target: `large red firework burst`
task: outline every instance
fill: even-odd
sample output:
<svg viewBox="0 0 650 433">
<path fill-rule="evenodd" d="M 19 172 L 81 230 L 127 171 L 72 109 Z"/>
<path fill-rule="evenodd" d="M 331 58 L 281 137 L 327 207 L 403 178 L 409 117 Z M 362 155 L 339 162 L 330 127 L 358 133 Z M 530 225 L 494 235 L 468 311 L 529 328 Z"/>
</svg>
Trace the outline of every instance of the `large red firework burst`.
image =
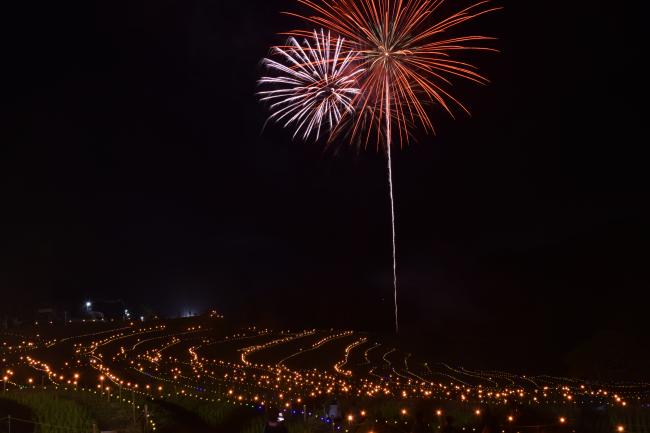
<svg viewBox="0 0 650 433">
<path fill-rule="evenodd" d="M 407 141 L 412 127 L 419 125 L 427 132 L 434 132 L 433 123 L 426 108 L 427 104 L 437 104 L 454 117 L 454 107 L 468 113 L 467 109 L 449 90 L 455 77 L 483 84 L 489 81 L 477 71 L 475 65 L 453 58 L 457 52 L 471 50 L 496 51 L 481 44 L 494 38 L 478 35 L 450 36 L 455 27 L 499 8 L 490 6 L 489 0 L 473 4 L 447 16 L 439 16 L 444 0 L 297 0 L 313 11 L 313 15 L 289 13 L 306 21 L 331 30 L 345 38 L 350 47 L 360 53 L 366 72 L 361 82 L 360 91 L 355 104 L 356 115 L 352 122 L 352 138 L 364 133 L 365 145 L 372 135 L 376 134 L 378 144 L 389 145 L 393 135 L 403 144 Z M 296 35 L 305 35 L 303 31 L 297 30 L 289 33 Z"/>
</svg>

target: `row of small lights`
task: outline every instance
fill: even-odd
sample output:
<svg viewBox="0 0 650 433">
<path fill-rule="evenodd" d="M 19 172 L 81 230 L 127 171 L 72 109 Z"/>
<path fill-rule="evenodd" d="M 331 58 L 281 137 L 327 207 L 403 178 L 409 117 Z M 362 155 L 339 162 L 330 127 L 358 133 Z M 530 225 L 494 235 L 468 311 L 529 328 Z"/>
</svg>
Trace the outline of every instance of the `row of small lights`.
<svg viewBox="0 0 650 433">
<path fill-rule="evenodd" d="M 267 344 L 273 345 L 278 344 L 282 344 L 288 341 L 290 341 L 301 336 L 299 333 L 298 336 L 294 335 L 277 340 L 275 340 Z M 119 334 L 117 338 L 121 338 L 132 337 L 133 335 L 134 334 L 129 334 L 127 335 L 123 334 Z M 622 400 L 619 396 L 615 396 L 615 397 L 619 403 L 620 402 L 624 407 L 626 402 Z M 564 397 L 565 397 L 569 400 L 573 399 L 572 398 L 571 394 L 565 392 Z M 500 398 L 500 393 L 496 393 L 494 398 Z M 465 397 L 464 394 L 461 394 L 461 399 L 465 401 Z M 117 378 L 113 376 L 112 375 L 111 380 L 116 380 Z M 510 394 L 512 394 L 516 391 L 510 389 Z M 313 331 L 307 331 L 309 335 L 313 333 Z M 59 376 L 59 380 L 63 380 L 63 376 Z M 261 346 L 255 346 L 256 349 L 260 350 L 262 350 L 258 348 Z M 261 345 L 265 347 L 262 348 L 270 347 L 271 346 Z M 93 348 L 96 349 L 100 345 L 97 345 Z M 255 366 L 259 367 L 259 365 L 255 363 Z M 320 341 L 316 343 L 314 344 L 319 344 L 320 342 Z M 456 386 L 456 390 L 460 387 Z M 50 375 L 55 376 L 53 372 L 52 374 Z M 329 339 L 328 338 L 327 336 L 325 340 Z M 111 338 L 110 338 L 106 340 L 111 340 Z M 72 382 L 76 383 L 76 380 Z M 524 397 L 521 394 L 520 397 Z M 70 383 L 70 381 L 67 382 Z M 406 395 L 403 396 L 406 397 Z M 135 330 L 134 333 L 136 332 Z M 567 389 L 568 391 L 568 386 Z"/>
</svg>

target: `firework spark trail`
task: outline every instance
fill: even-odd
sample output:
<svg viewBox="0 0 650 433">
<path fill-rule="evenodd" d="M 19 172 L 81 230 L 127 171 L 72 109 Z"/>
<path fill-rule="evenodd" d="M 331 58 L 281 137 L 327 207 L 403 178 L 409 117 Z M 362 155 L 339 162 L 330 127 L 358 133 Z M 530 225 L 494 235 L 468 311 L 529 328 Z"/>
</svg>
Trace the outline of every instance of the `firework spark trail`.
<svg viewBox="0 0 650 433">
<path fill-rule="evenodd" d="M 392 171 L 392 166 L 391 147 L 390 140 L 388 140 L 387 151 L 389 190 L 391 213 L 392 241 L 393 274 L 394 304 L 395 328 L 397 334 L 399 331 L 398 311 L 397 272 L 397 265 L 396 242 L 395 216 Z"/>
<path fill-rule="evenodd" d="M 391 123 L 390 116 L 386 116 L 386 125 L 387 133 L 386 135 L 388 172 L 389 190 L 391 214 L 392 242 L 393 275 L 394 303 L 395 329 L 397 334 L 399 331 L 398 310 L 397 289 L 397 265 L 396 242 L 395 216 L 393 187 L 392 166 L 391 131 Z M 386 104 L 387 110 L 390 110 L 390 96 L 388 79 L 386 80 L 385 91 Z"/>
</svg>

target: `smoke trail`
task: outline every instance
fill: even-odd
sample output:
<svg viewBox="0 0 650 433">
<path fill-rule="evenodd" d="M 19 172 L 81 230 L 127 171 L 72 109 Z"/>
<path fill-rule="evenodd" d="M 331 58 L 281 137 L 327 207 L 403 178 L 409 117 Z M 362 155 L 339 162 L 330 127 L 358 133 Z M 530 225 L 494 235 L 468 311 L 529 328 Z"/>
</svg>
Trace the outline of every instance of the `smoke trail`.
<svg viewBox="0 0 650 433">
<path fill-rule="evenodd" d="M 387 76 L 385 83 L 386 122 L 386 134 L 388 170 L 389 189 L 391 213 L 392 241 L 393 275 L 394 301 L 395 329 L 396 334 L 399 332 L 397 294 L 397 273 L 396 250 L 395 216 L 392 174 L 391 135 L 392 135 L 391 126 L 391 115 L 390 111 L 391 107 L 390 100 L 390 95 L 388 78 Z"/>
</svg>

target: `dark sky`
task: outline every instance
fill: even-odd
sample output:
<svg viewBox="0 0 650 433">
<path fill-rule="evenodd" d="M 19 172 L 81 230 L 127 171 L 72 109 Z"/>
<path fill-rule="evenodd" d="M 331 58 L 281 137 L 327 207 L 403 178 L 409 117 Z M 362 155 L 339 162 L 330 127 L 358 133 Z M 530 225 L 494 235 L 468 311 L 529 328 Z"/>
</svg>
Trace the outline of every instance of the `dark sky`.
<svg viewBox="0 0 650 433">
<path fill-rule="evenodd" d="M 391 325 L 390 222 L 385 157 L 373 150 L 359 152 L 343 145 L 336 151 L 323 151 L 322 145 L 291 140 L 290 133 L 272 125 L 262 132 L 266 111 L 254 97 L 261 59 L 280 38 L 276 34 L 300 24 L 278 12 L 298 8 L 293 1 L 121 0 L 79 4 L 12 2 L 1 12 L 3 88 L 0 157 L 0 291 L 23 305 L 117 297 L 173 312 L 213 304 L 231 314 L 302 325 L 348 326 L 387 331 Z M 552 360 L 605 330 L 630 335 L 648 332 L 640 293 L 648 289 L 648 226 L 643 94 L 647 75 L 640 65 L 648 49 L 642 48 L 640 12 L 620 3 L 589 0 L 535 2 L 502 0 L 505 10 L 469 26 L 474 31 L 497 36 L 501 54 L 472 56 L 493 82 L 488 88 L 462 84 L 455 89 L 474 114 L 454 121 L 436 111 L 437 136 L 424 136 L 394 157 L 401 307 L 404 328 L 474 346 L 489 337 L 499 340 L 484 354 L 493 360 L 497 351 L 522 364 L 528 355 Z"/>
</svg>

